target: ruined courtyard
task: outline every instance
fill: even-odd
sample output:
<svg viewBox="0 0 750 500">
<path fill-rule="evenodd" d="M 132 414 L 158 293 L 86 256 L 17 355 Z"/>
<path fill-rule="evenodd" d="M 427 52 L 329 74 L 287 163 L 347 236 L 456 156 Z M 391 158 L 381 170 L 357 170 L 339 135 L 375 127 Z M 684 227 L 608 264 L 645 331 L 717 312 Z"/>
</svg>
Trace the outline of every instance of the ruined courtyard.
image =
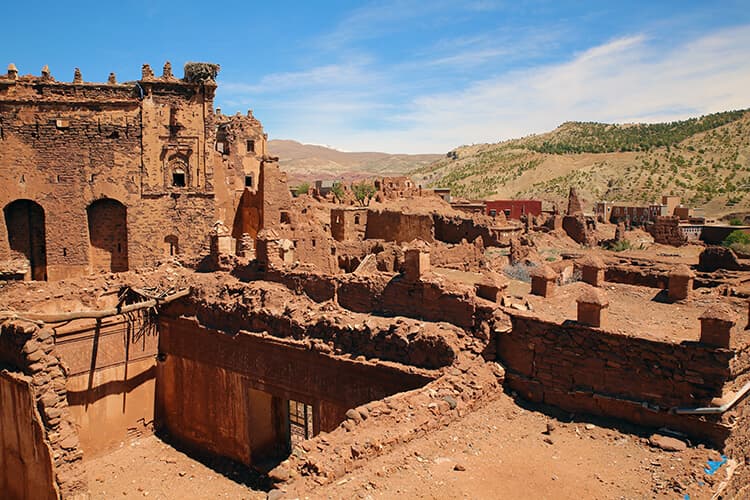
<svg viewBox="0 0 750 500">
<path fill-rule="evenodd" d="M 444 192 L 424 188 L 407 178 L 380 177 L 364 200 L 348 185 L 337 194 L 314 187 L 293 195 L 276 158 L 268 154 L 264 129 L 251 111 L 226 116 L 214 107 L 217 65 L 189 63 L 179 79 L 166 62 L 159 77 L 147 64 L 136 82 L 90 83 L 76 70 L 71 81 L 57 81 L 46 67 L 37 75 L 22 75 L 13 64 L 0 79 L 0 202 L 4 214 L 0 242 L 0 492 L 13 499 L 145 497 L 166 498 L 457 498 L 746 498 L 750 496 L 750 258 L 691 236 L 673 198 L 650 211 L 648 227 L 598 214 L 594 200 L 581 200 L 572 188 L 566 208 L 525 202 L 479 206 L 469 200 L 449 202 Z M 705 235 L 728 228 L 704 226 Z"/>
</svg>

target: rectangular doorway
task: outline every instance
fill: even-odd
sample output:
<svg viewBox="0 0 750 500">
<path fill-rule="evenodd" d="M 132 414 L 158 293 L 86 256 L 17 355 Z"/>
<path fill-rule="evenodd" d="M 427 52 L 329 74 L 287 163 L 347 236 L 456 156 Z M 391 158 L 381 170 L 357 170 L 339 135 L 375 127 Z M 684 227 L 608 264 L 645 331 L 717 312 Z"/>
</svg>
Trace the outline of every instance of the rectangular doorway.
<svg viewBox="0 0 750 500">
<path fill-rule="evenodd" d="M 290 450 L 303 441 L 313 437 L 313 406 L 294 400 L 288 400 L 289 444 Z"/>
</svg>

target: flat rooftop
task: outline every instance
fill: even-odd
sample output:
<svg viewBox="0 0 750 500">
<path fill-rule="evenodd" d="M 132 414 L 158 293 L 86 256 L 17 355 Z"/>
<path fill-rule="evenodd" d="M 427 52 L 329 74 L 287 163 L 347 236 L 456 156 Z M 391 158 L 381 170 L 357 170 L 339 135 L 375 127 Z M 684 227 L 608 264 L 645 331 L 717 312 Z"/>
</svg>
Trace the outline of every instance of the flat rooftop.
<svg viewBox="0 0 750 500">
<path fill-rule="evenodd" d="M 747 301 L 735 298 L 709 295 L 710 289 L 696 289 L 689 301 L 682 303 L 666 303 L 666 291 L 653 288 L 606 282 L 602 289 L 607 294 L 609 301 L 606 324 L 603 329 L 613 333 L 652 340 L 671 342 L 696 341 L 700 340 L 700 316 L 710 306 L 717 303 L 724 303 L 732 309 L 735 315 L 736 324 L 733 329 L 733 336 L 739 345 L 750 343 L 750 330 L 744 330 L 748 322 L 748 308 Z M 554 295 L 548 298 L 532 295 L 525 296 L 534 310 L 518 312 L 522 315 L 534 316 L 546 321 L 561 323 L 566 320 L 575 320 L 577 316 L 577 298 L 589 285 L 582 282 L 576 282 L 557 288 Z"/>
</svg>

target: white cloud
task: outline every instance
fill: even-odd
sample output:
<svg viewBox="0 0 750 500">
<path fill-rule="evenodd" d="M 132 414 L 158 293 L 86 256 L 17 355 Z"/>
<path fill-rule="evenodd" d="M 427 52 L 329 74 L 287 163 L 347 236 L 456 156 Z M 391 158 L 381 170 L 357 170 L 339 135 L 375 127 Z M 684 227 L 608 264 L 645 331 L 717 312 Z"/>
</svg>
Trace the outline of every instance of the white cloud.
<svg viewBox="0 0 750 500">
<path fill-rule="evenodd" d="M 620 122 L 682 119 L 697 114 L 749 107 L 750 57 L 750 25 L 721 31 L 662 51 L 640 35 L 618 39 L 588 50 L 566 62 L 506 73 L 498 77 L 475 82 L 462 91 L 420 96 L 414 99 L 410 110 L 397 116 L 400 125 L 391 133 L 379 135 L 377 146 L 381 149 L 411 152 L 440 152 L 461 144 L 494 141 L 547 131 L 568 120 Z M 356 149 L 367 138 L 350 136 L 344 144 L 348 149 Z"/>
<path fill-rule="evenodd" d="M 638 34 L 615 39 L 570 57 L 567 61 L 530 66 L 520 70 L 497 70 L 501 73 L 479 72 L 474 80 L 464 68 L 502 55 L 502 46 L 494 51 L 486 36 L 445 41 L 436 57 L 387 65 L 362 55 L 350 63 L 325 65 L 303 71 L 266 76 L 255 86 L 222 85 L 238 103 L 249 95 L 267 114 L 262 116 L 271 137 L 296 139 L 307 142 L 331 144 L 347 150 L 377 150 L 393 152 L 444 152 L 460 144 L 495 141 L 547 131 L 568 120 L 619 122 L 673 120 L 715 111 L 750 107 L 750 95 L 747 90 L 750 74 L 750 26 L 738 26 L 664 48 L 653 38 Z M 470 82 L 458 91 L 437 91 L 440 80 L 456 77 Z M 444 65 L 452 59 L 460 67 L 451 73 Z M 467 46 L 479 50 L 473 56 Z"/>
</svg>

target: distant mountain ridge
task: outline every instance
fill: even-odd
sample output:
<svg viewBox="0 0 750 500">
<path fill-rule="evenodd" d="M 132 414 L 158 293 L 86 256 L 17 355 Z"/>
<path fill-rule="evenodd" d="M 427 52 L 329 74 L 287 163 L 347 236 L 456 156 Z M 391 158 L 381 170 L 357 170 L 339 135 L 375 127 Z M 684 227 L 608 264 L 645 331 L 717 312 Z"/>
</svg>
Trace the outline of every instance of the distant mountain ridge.
<svg viewBox="0 0 750 500">
<path fill-rule="evenodd" d="M 469 198 L 536 198 L 555 203 L 563 202 L 571 186 L 576 187 L 590 207 L 595 201 L 603 200 L 638 203 L 646 203 L 660 199 L 662 194 L 675 194 L 681 196 L 685 204 L 704 207 L 711 216 L 738 210 L 750 210 L 750 111 L 738 110 L 711 114 L 686 120 L 657 124 L 630 124 L 622 125 L 585 122 L 566 122 L 552 132 L 497 143 L 462 146 L 451 151 L 444 157 L 427 166 L 416 169 L 410 174 L 418 182 L 428 187 L 449 187 L 454 195 Z"/>
<path fill-rule="evenodd" d="M 338 179 L 349 180 L 377 176 L 405 175 L 409 171 L 426 166 L 443 157 L 443 154 L 427 154 L 415 155 L 374 152 L 345 152 L 319 145 L 303 144 L 297 141 L 276 139 L 268 141 L 268 151 L 273 155 L 278 156 L 281 169 L 287 173 L 291 182 Z"/>
</svg>

